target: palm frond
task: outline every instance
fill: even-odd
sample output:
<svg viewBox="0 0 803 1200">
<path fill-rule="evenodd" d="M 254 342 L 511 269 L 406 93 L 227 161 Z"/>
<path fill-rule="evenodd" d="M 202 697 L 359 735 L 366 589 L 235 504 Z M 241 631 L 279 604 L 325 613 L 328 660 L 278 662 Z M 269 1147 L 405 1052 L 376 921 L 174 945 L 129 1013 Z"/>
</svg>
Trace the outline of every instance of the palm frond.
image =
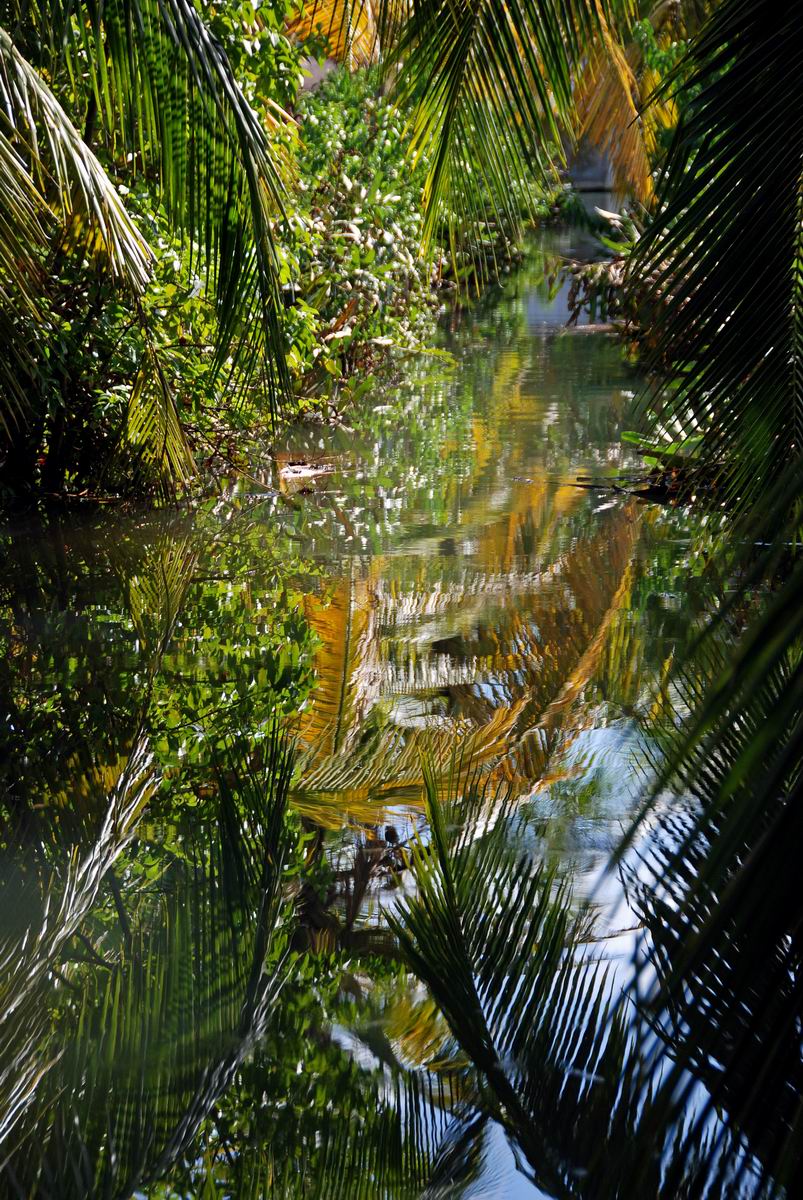
<svg viewBox="0 0 803 1200">
<path fill-rule="evenodd" d="M 574 107 L 572 81 L 590 47 L 623 6 L 614 3 L 517 1 L 503 4 L 494 0 L 454 3 L 449 0 L 415 0 L 391 58 L 399 70 L 397 93 L 402 103 L 412 105 L 411 150 L 414 158 L 426 153 L 430 163 L 424 190 L 425 238 L 431 241 L 441 223 L 448 225 L 453 244 L 468 230 L 501 221 L 516 229 L 520 223 L 520 207 L 513 198 L 516 191 L 526 204 L 527 181 L 533 177 L 554 181 L 564 139 L 572 139 Z M 474 233 L 470 248 L 477 261 L 488 251 Z"/>
<path fill-rule="evenodd" d="M 279 314 L 278 268 L 273 237 L 273 221 L 281 213 L 288 167 L 277 141 L 267 131 L 290 123 L 278 107 L 258 114 L 246 99 L 220 43 L 212 36 L 193 0 L 87 0 L 77 6 L 70 0 L 62 0 L 53 9 L 40 9 L 39 22 L 58 31 L 72 77 L 88 69 L 91 106 L 113 152 L 133 156 L 134 166 L 158 171 L 163 200 L 176 229 L 184 235 L 217 299 L 218 331 L 217 362 L 234 370 L 245 388 L 260 370 L 272 404 L 280 402 L 288 387 Z"/>
<path fill-rule="evenodd" d="M 163 493 L 172 494 L 176 485 L 189 483 L 194 470 L 194 459 L 178 415 L 171 386 L 159 356 L 149 345 L 129 395 L 125 432 L 125 443 L 137 459 L 137 467 L 147 480 L 155 481 Z"/>
<path fill-rule="evenodd" d="M 659 96 L 656 90 L 657 77 L 644 61 L 643 42 L 631 34 L 620 44 L 605 28 L 604 35 L 592 49 L 578 79 L 576 97 L 579 135 L 602 152 L 610 163 L 615 191 L 623 196 L 631 196 L 644 205 L 651 203 L 655 194 L 653 175 L 659 132 L 674 127 L 678 118 L 677 106 L 671 92 Z M 659 0 L 653 7 L 638 6 L 645 13 L 644 22 L 661 45 L 672 44 L 677 37 L 688 39 L 696 35 L 705 17 L 706 0 Z"/>
<path fill-rule="evenodd" d="M 115 275 L 136 294 L 144 290 L 149 277 L 152 254 L 146 242 L 125 209 L 115 186 L 41 76 L 17 51 L 10 36 L 0 28 L 0 140 L 4 164 L 9 169 L 4 181 L 4 213 L 8 220 L 9 208 L 5 190 L 13 180 L 17 201 L 28 200 L 14 215 L 18 218 L 40 216 L 46 208 L 50 182 L 57 184 L 56 199 L 64 225 L 74 213 L 88 221 L 90 244 L 93 237 Z"/>
<path fill-rule="evenodd" d="M 789 887 L 801 837 L 801 789 L 803 785 L 803 619 L 799 605 L 803 566 L 778 539 L 773 550 L 762 550 L 746 572 L 743 563 L 745 543 L 769 545 L 780 528 L 791 543 L 798 534 L 793 510 L 800 486 L 796 472 L 780 482 L 765 508 L 736 530 L 735 547 L 724 555 L 732 570 L 741 566 L 743 577 L 672 680 L 679 703 L 689 714 L 678 726 L 654 730 L 665 753 L 643 813 L 621 852 L 651 820 L 637 864 L 629 870 L 629 884 L 650 937 L 645 947 L 648 973 L 656 972 L 646 998 L 651 1023 L 671 1051 L 679 1079 L 684 1072 L 686 1093 L 701 1081 L 708 1094 L 688 1132 L 691 1140 L 716 1109 L 745 1137 L 765 1179 L 794 1193 L 803 1178 L 802 1121 L 803 1062 L 797 1033 L 803 1000 L 803 978 L 798 931 L 803 914 L 796 889 Z M 670 786 L 684 801 L 665 811 L 660 801 Z"/>
<path fill-rule="evenodd" d="M 576 97 L 580 135 L 607 157 L 611 166 L 615 190 L 624 195 L 631 193 L 640 203 L 648 203 L 653 197 L 652 160 L 655 150 L 655 135 L 651 120 L 653 109 L 642 115 L 639 110 L 640 96 L 632 48 L 624 49 L 608 35 L 594 49 L 578 82 Z"/>
<path fill-rule="evenodd" d="M 44 80 L 16 49 L 9 34 L 0 27 L 0 266 L 4 278 L 0 286 L 0 326 L 3 350 L 0 361 L 4 401 L 0 406 L 0 421 L 8 430 L 10 423 L 22 424 L 28 413 L 27 381 L 36 376 L 36 356 L 32 349 L 42 318 L 40 299 L 45 283 L 44 257 L 56 228 L 54 202 L 63 227 L 82 240 L 89 257 L 101 256 L 112 273 L 135 295 L 143 291 L 149 278 L 152 255 L 146 241 L 129 216 L 114 185 Z"/>
<path fill-rule="evenodd" d="M 686 68 L 685 109 L 658 185 L 663 206 L 635 254 L 632 279 L 650 278 L 651 301 L 645 320 L 654 338 L 654 364 L 672 380 L 668 388 L 655 387 L 648 402 L 668 441 L 700 437 L 699 462 L 709 475 L 718 469 L 722 494 L 745 503 L 761 491 L 791 460 L 799 459 L 803 429 L 800 321 L 803 312 L 801 190 L 803 178 L 803 106 L 800 95 L 803 60 L 799 3 L 778 6 L 767 0 L 724 0 L 692 45 Z"/>
<path fill-rule="evenodd" d="M 380 24 L 384 10 L 394 7 L 388 3 L 377 4 L 369 0 L 357 0 L 356 4 L 348 0 L 312 0 L 304 4 L 290 22 L 289 32 L 302 41 L 319 32 L 325 40 L 329 57 L 351 69 L 369 66 L 379 61 L 381 53 Z"/>
</svg>

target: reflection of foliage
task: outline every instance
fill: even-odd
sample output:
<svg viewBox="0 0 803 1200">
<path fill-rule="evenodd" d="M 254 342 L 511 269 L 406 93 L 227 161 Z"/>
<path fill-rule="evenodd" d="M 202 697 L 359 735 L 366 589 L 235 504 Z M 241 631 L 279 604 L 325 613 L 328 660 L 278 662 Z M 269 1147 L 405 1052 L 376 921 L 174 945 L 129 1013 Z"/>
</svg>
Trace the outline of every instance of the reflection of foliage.
<svg viewBox="0 0 803 1200">
<path fill-rule="evenodd" d="M 240 1056 L 265 1022 L 256 962 L 268 952 L 256 923 L 269 894 L 260 878 L 286 837 L 269 808 L 283 814 L 289 763 L 276 749 L 276 719 L 297 707 L 307 689 L 307 633 L 273 552 L 274 532 L 233 503 L 223 539 L 207 538 L 161 515 L 136 523 L 125 520 L 98 546 L 91 525 L 54 519 L 9 543 L 16 577 L 3 596 L 3 865 L 4 919 L 4 1082 L 8 1121 L 38 1122 L 46 1141 L 40 1194 L 64 1195 L 62 1177 L 69 1174 L 77 1195 L 94 1194 L 114 1177 L 120 1187 L 189 1144 L 204 1111 L 237 1063 L 230 1039 L 239 1036 Z M 110 1093 L 119 1100 L 119 1127 L 106 1128 L 103 1111 Z M 137 1065 L 141 1045 L 153 1046 L 154 1060 Z M 243 760 L 256 771 L 243 779 Z M 134 1118 L 126 1109 L 139 1094 Z M 136 832 L 136 849 L 124 853 Z"/>
<path fill-rule="evenodd" d="M 444 805 L 430 779 L 428 790 L 429 838 L 418 843 L 412 863 L 417 888 L 389 917 L 411 969 L 427 983 L 450 1029 L 447 1038 L 435 1023 L 423 1044 L 431 1065 L 458 1064 L 468 1080 L 476 1072 L 476 1083 L 462 1087 L 466 1103 L 455 1110 L 457 1131 L 466 1122 L 462 1138 L 447 1130 L 441 1154 L 434 1161 L 429 1185 L 435 1190 L 445 1157 L 452 1171 L 476 1156 L 478 1131 L 492 1119 L 504 1128 L 525 1171 L 547 1195 L 621 1197 L 626 1195 L 752 1197 L 778 1194 L 753 1176 L 749 1151 L 732 1130 L 692 1094 L 700 1063 L 687 1053 L 691 1047 L 715 1049 L 709 1041 L 698 1042 L 687 1026 L 681 1025 L 672 1042 L 685 1053 L 676 1069 L 656 1052 L 652 1022 L 632 1021 L 633 1011 L 619 997 L 623 981 L 618 971 L 592 955 L 591 911 L 573 909 L 565 880 L 535 863 L 527 849 L 527 823 L 506 798 L 485 788 L 456 789 Z"/>
<path fill-rule="evenodd" d="M 507 798 L 480 788 L 458 791 L 442 806 L 430 779 L 428 789 L 429 841 L 416 849 L 413 864 L 417 890 L 390 919 L 415 975 L 427 982 L 457 1043 L 479 1075 L 478 1112 L 501 1123 L 540 1187 L 553 1196 L 588 1195 L 587 1180 L 594 1178 L 594 1195 L 617 1195 L 620 1181 L 628 1176 L 641 1194 L 676 1195 L 659 1190 L 660 1156 L 657 1145 L 648 1152 L 633 1137 L 638 1121 L 642 1082 L 639 1064 L 605 970 L 594 963 L 585 946 L 589 931 L 588 913 L 572 913 L 567 883 L 533 862 L 520 848 L 524 829 Z"/>
<path fill-rule="evenodd" d="M 319 958 L 302 969 L 300 984 L 288 983 L 265 1037 L 218 1102 L 203 1129 L 196 1158 L 169 1174 L 170 1184 L 185 1194 L 197 1194 L 205 1183 L 236 1197 L 275 1197 L 279 1200 L 308 1196 L 339 1200 L 415 1200 L 425 1183 L 434 1133 L 441 1121 L 438 1091 L 425 1071 L 406 1080 L 397 1062 L 380 1060 L 369 1035 L 363 1043 L 355 1033 L 346 1045 L 330 1034 L 329 1027 L 358 1024 L 367 1006 L 353 1004 L 334 985 L 335 976 Z"/>
<path fill-rule="evenodd" d="M 15 566 L 15 582 L 0 613 L 2 643 L 2 784 L 23 794 L 30 788 L 41 803 L 43 788 L 78 807 L 86 784 L 86 746 L 92 746 L 92 772 L 109 771 L 127 755 L 133 735 L 145 719 L 162 769 L 184 772 L 184 790 L 192 787 L 190 765 L 202 773 L 209 765 L 209 735 L 217 726 L 236 724 L 243 748 L 259 740 L 277 710 L 288 715 L 300 706 L 309 688 L 310 636 L 296 597 L 286 581 L 294 562 L 285 555 L 280 567 L 276 535 L 258 511 L 232 503 L 225 526 L 214 535 L 202 523 L 190 534 L 181 522 L 158 516 L 136 524 L 121 520 L 114 535 L 96 543 L 91 526 L 54 519 L 9 542 L 8 553 Z M 30 553 L 30 539 L 39 531 L 37 556 Z"/>
<path fill-rule="evenodd" d="M 0 736 L 3 748 L 0 778 L 4 789 L 17 795 L 17 805 L 44 801 L 47 792 L 61 796 L 66 812 L 80 813 L 81 795 L 92 790 L 92 777 L 107 791 L 113 782 L 108 776 L 128 754 L 146 709 L 151 676 L 170 637 L 193 567 L 193 552 L 182 538 L 162 537 L 157 523 L 147 552 L 124 537 L 110 537 L 100 549 L 94 545 L 91 532 L 56 517 L 44 523 L 32 521 L 6 542 L 6 561 L 14 572 L 14 585 L 6 588 L 0 615 L 0 634 L 3 646 L 0 670 Z"/>
<path fill-rule="evenodd" d="M 572 925 L 565 892 L 534 863 L 527 843 L 532 831 L 521 811 L 487 790 L 466 795 L 458 789 L 444 809 L 429 785 L 430 834 L 412 856 L 417 891 L 390 916 L 409 964 L 428 983 L 457 1043 L 486 1082 L 479 1107 L 502 1123 L 541 1187 L 555 1195 L 767 1197 L 795 1193 L 800 1181 L 799 1113 L 801 1082 L 799 913 L 788 887 L 799 849 L 801 572 L 799 562 L 780 549 L 760 552 L 745 579 L 671 675 L 671 703 L 687 715 L 680 727 L 669 727 L 667 752 L 646 811 L 652 820 L 635 849 L 628 839 L 620 852 L 646 935 L 641 946 L 647 965 L 634 984 L 614 966 L 596 967 L 576 944 L 584 913 Z M 795 479 L 783 481 L 763 517 L 739 528 L 730 554 L 719 550 L 717 570 L 744 569 L 745 546 L 768 545 L 795 493 Z M 686 804 L 660 807 L 668 785 L 686 788 Z M 780 569 L 780 583 L 767 595 L 765 580 Z M 654 714 L 665 723 L 666 696 Z"/>
<path fill-rule="evenodd" d="M 25 695 L 56 686 L 62 700 L 35 729 L 21 730 L 7 717 L 7 733 L 24 732 L 38 752 L 6 791 L 4 893 L 15 899 L 4 907 L 4 1078 L 9 1185 L 32 1187 L 42 1196 L 126 1194 L 145 1180 L 169 1176 L 177 1160 L 192 1159 L 201 1137 L 213 1174 L 225 1173 L 223 1109 L 215 1108 L 220 1093 L 231 1084 L 235 1110 L 241 1084 L 258 1087 L 248 1056 L 267 1030 L 277 983 L 289 966 L 277 921 L 294 874 L 282 879 L 280 855 L 297 823 L 283 820 L 291 763 L 277 742 L 276 719 L 296 709 L 308 686 L 305 664 L 309 636 L 284 582 L 292 561 L 278 560 L 259 506 L 232 502 L 220 533 L 205 543 L 159 519 L 140 528 L 121 522 L 121 537 L 108 539 L 99 554 L 79 528 L 49 527 L 47 544 L 58 550 L 52 563 L 31 560 L 27 592 L 9 589 L 6 630 L 15 654 L 38 666 Z M 319 1083 L 301 1101 L 309 1124 L 304 1181 L 328 1180 L 325 1194 L 355 1195 L 338 1171 L 337 1141 L 352 1147 L 354 1171 L 369 1182 L 372 1156 L 397 1145 L 399 1194 L 407 1195 L 418 1168 L 408 1155 L 397 1105 L 385 1096 L 381 1079 L 365 1076 L 334 1045 L 328 1055 L 343 1080 L 342 1120 L 331 1124 L 331 1147 L 317 1139 Z M 272 1100 L 249 1184 L 257 1195 L 268 1178 L 279 1188 L 298 1131 L 287 1115 L 286 1094 L 299 1092 L 296 1062 L 315 1053 L 302 1019 L 319 972 L 293 957 L 300 981 L 266 1050 Z M 106 747 L 110 712 L 124 749 L 144 714 L 169 782 L 155 798 L 151 752 L 147 808 L 123 753 L 113 761 Z M 91 606 L 93 619 L 73 645 L 49 640 L 71 626 L 61 619 L 51 628 L 48 606 L 52 594 L 67 613 Z M 90 674 L 85 665 L 104 617 L 116 634 L 103 643 L 120 655 L 112 672 Z M 351 1122 L 356 1111 L 365 1112 L 365 1137 L 358 1150 L 351 1140 Z M 82 882 L 86 867 L 69 865 L 75 845 L 94 868 L 90 887 Z M 94 833 L 107 810 L 108 853 Z M 281 1185 L 297 1194 L 302 1179 L 292 1170 Z M 20 695 L 20 680 L 9 675 L 6 702 Z M 13 755 L 7 766 L 7 786 L 22 759 Z M 68 731 L 70 751 L 50 762 Z M 130 679 L 140 682 L 125 704 L 123 689 Z M 124 821 L 116 793 L 132 811 Z M 27 1154 L 34 1128 L 38 1150 Z M 28 944 L 31 970 L 19 947 Z"/>
<path fill-rule="evenodd" d="M 41 1083 L 59 1053 L 49 1042 L 48 999 L 56 966 L 96 905 L 103 883 L 113 875 L 115 864 L 133 837 L 154 785 L 153 759 L 144 741 L 139 739 L 113 787 L 95 794 L 92 813 L 82 813 L 85 834 L 77 849 L 72 844 L 72 812 L 63 829 L 58 810 L 49 817 L 34 818 L 9 806 L 3 821 L 2 885 L 0 894 L 3 929 L 0 956 L 0 1090 L 3 1114 L 0 1135 L 3 1144 L 27 1116 L 49 1082 Z"/>
<path fill-rule="evenodd" d="M 308 612 L 322 643 L 316 662 L 318 679 L 313 706 L 300 725 L 306 751 L 302 755 L 296 801 L 309 815 L 335 826 L 344 810 L 359 821 L 378 820 L 390 804 L 418 805 L 422 791 L 421 753 L 446 769 L 455 740 L 461 740 L 475 763 L 493 767 L 502 760 L 504 773 L 520 786 L 547 785 L 554 751 L 564 745 L 560 733 L 597 668 L 615 613 L 628 603 L 631 558 L 639 526 L 624 508 L 596 536 L 579 536 L 570 552 L 562 554 L 556 531 L 571 507 L 544 486 L 520 489 L 529 507 L 484 527 L 477 554 L 484 568 L 452 579 L 449 560 L 437 559 L 408 579 L 399 565 L 389 579 L 386 562 L 377 580 L 345 580 L 325 607 L 308 602 Z M 536 527 L 526 557 L 516 552 L 531 523 Z M 416 638 L 407 648 L 411 625 Z"/>
<path fill-rule="evenodd" d="M 173 854 L 166 845 L 137 885 L 138 871 L 130 872 L 119 903 L 126 913 L 117 930 L 97 906 L 85 905 L 78 919 L 63 923 L 63 944 L 79 932 L 93 952 L 85 967 L 63 959 L 62 986 L 52 993 L 59 1019 L 42 1052 L 58 1059 L 25 1114 L 24 1125 L 36 1130 L 38 1155 L 16 1154 L 6 1166 L 7 1179 L 35 1181 L 40 1196 L 129 1194 L 141 1180 L 160 1175 L 192 1142 L 208 1108 L 266 1025 L 281 977 L 282 873 L 287 846 L 285 811 L 291 761 L 275 733 L 264 765 L 255 773 L 229 754 L 217 763 L 218 796 L 207 817 Z M 122 850 L 125 830 L 120 829 L 116 852 Z M 51 951 L 47 968 L 61 956 Z"/>
</svg>

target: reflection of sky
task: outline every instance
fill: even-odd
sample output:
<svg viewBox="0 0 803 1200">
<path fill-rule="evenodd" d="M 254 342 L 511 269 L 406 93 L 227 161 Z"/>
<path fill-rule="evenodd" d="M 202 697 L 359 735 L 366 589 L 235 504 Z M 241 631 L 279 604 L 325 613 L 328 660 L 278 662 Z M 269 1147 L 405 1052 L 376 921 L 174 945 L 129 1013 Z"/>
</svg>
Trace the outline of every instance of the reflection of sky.
<svg viewBox="0 0 803 1200">
<path fill-rule="evenodd" d="M 560 290 L 555 298 L 551 300 L 547 295 L 539 290 L 531 292 L 527 299 L 526 307 L 527 328 L 535 331 L 545 326 L 552 327 L 565 325 L 569 317 L 569 311 L 567 299 L 571 281 L 567 280 L 561 286 Z"/>
<path fill-rule="evenodd" d="M 543 253 L 551 263 L 553 256 L 570 261 L 589 261 L 600 257 L 600 244 L 593 232 L 579 229 L 546 229 L 538 235 L 534 257 L 536 262 L 539 254 Z M 568 298 L 570 280 L 566 279 L 551 299 L 546 284 L 534 287 L 529 293 L 526 300 L 526 321 L 528 330 L 537 331 L 546 327 L 556 328 L 565 325 L 569 317 Z M 583 201 L 587 211 L 593 218 L 595 207 L 616 211 L 616 207 L 608 193 L 600 192 L 583 193 Z"/>
<path fill-rule="evenodd" d="M 466 1187 L 462 1193 L 461 1200 L 540 1200 L 548 1196 L 528 1180 L 517 1167 L 515 1158 L 507 1138 L 499 1124 L 493 1123 L 487 1127 L 483 1141 L 483 1155 L 479 1178 Z"/>
</svg>

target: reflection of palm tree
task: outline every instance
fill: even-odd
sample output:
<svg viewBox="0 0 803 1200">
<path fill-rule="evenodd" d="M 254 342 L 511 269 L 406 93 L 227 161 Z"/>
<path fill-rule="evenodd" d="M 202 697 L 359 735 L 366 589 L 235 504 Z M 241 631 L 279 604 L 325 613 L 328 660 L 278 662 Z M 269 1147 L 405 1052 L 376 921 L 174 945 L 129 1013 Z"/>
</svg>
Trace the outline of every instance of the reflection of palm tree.
<svg viewBox="0 0 803 1200">
<path fill-rule="evenodd" d="M 410 581 L 387 575 L 396 560 L 374 560 L 370 575 L 356 583 L 353 574 L 338 586 L 330 607 L 310 606 L 307 613 L 323 642 L 317 661 L 318 687 L 301 728 L 307 751 L 301 756 L 297 800 L 308 816 L 327 825 L 338 824 L 343 810 L 360 820 L 375 823 L 389 803 L 420 803 L 422 780 L 419 757 L 425 752 L 445 769 L 455 740 L 467 740 L 475 758 L 490 767 L 502 759 L 506 775 L 519 786 L 531 786 L 547 770 L 542 735 L 560 726 L 559 714 L 570 708 L 597 666 L 615 612 L 628 602 L 628 566 L 639 526 L 629 509 L 617 509 L 601 533 L 579 538 L 568 552 L 554 543 L 567 506 L 547 502 L 544 485 L 531 489 L 538 506 L 485 525 L 476 556 L 482 567 L 451 576 L 451 560 L 425 559 Z M 517 530 L 533 519 L 543 522 L 530 556 L 513 555 Z M 542 565 L 548 551 L 555 555 L 549 566 Z"/>
<path fill-rule="evenodd" d="M 803 741 L 801 737 L 801 657 L 803 568 L 799 560 L 785 570 L 783 579 L 759 598 L 777 565 L 774 554 L 763 552 L 671 676 L 673 707 L 670 719 L 657 707 L 651 730 L 664 754 L 645 809 L 645 826 L 653 827 L 627 881 L 636 908 L 648 931 L 646 985 L 649 1015 L 676 1062 L 682 1101 L 701 1080 L 707 1096 L 688 1132 L 692 1139 L 715 1111 L 726 1111 L 777 1190 L 797 1194 L 803 1177 L 800 1122 L 803 1064 L 799 1034 L 803 997 L 800 932 L 803 915 L 800 888 L 788 886 L 795 874 L 801 840 L 801 784 L 803 780 Z M 746 521 L 729 552 L 720 551 L 719 566 L 727 578 L 743 563 L 746 544 L 769 545 L 799 494 L 794 472 L 770 496 L 765 517 Z M 684 801 L 667 810 L 662 801 L 668 786 L 682 793 Z"/>
<path fill-rule="evenodd" d="M 25 848 L 12 840 L 16 868 L 4 873 L 0 906 L 7 922 L 9 914 L 24 927 L 6 935 L 0 963 L 0 1064 L 0 1095 L 3 1099 L 0 1141 L 5 1147 L 18 1122 L 30 1119 L 30 1108 L 50 1081 L 41 1082 L 58 1057 L 58 1051 L 48 1043 L 47 1013 L 50 978 L 71 940 L 78 934 L 98 900 L 100 888 L 133 837 L 155 784 L 152 758 L 145 739 L 139 739 L 114 787 L 105 797 L 97 834 L 84 848 L 70 855 L 68 841 L 60 871 L 54 868 L 42 879 L 42 866 L 28 879 L 18 865 Z"/>
<path fill-rule="evenodd" d="M 769 1197 L 797 1193 L 801 1176 L 800 1095 L 803 1082 L 799 1029 L 801 1005 L 800 904 L 788 885 L 799 855 L 801 760 L 800 708 L 801 566 L 794 564 L 757 619 L 748 621 L 757 586 L 774 563 L 773 555 L 756 563 L 750 576 L 715 617 L 671 681 L 684 722 L 651 729 L 666 752 L 645 811 L 619 853 L 632 852 L 635 832 L 642 838 L 625 862 L 629 889 L 649 936 L 642 944 L 647 963 L 634 988 L 612 962 L 606 970 L 583 960 L 584 921 L 568 917 L 566 891 L 534 865 L 525 847 L 530 830 L 519 811 L 488 792 L 455 790 L 444 812 L 429 786 L 430 838 L 417 849 L 412 865 L 417 887 L 391 918 L 410 965 L 428 982 L 455 1044 L 478 1070 L 487 1090 L 474 1105 L 503 1124 L 542 1187 L 556 1195 Z M 745 524 L 752 537 L 767 543 L 796 490 L 794 477 L 782 482 L 765 525 Z M 724 573 L 744 559 L 742 542 L 719 564 Z M 685 803 L 666 806 L 667 786 L 688 790 Z M 437 1061 L 438 1039 L 423 1041 Z"/>
<path fill-rule="evenodd" d="M 510 798 L 479 786 L 455 787 L 444 803 L 431 776 L 427 784 L 430 834 L 412 856 L 416 890 L 407 894 L 390 918 L 410 967 L 429 987 L 438 1011 L 414 1012 L 410 1046 L 431 1068 L 463 1073 L 462 1100 L 455 1110 L 455 1134 L 433 1163 L 430 1185 L 435 1192 L 446 1156 L 450 1171 L 477 1154 L 476 1138 L 484 1125 L 493 1120 L 505 1129 L 520 1159 L 520 1166 L 547 1195 L 616 1198 L 626 1195 L 727 1197 L 776 1195 L 749 1178 L 749 1159 L 735 1134 L 709 1116 L 698 1123 L 683 1102 L 689 1095 L 676 1087 L 684 1072 L 657 1058 L 651 1020 L 643 1022 L 619 996 L 624 981 L 613 965 L 595 959 L 590 911 L 573 907 L 566 882 L 533 861 L 527 848 L 527 820 Z M 683 1066 L 695 1065 L 684 1053 Z"/>
</svg>

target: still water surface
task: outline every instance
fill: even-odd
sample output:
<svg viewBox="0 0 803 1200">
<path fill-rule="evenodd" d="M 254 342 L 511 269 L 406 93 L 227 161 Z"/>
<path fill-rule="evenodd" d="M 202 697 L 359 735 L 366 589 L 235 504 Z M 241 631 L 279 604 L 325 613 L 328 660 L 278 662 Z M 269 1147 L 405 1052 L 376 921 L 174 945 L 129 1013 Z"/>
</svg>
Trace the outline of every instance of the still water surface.
<svg viewBox="0 0 803 1200">
<path fill-rule="evenodd" d="M 557 282 L 558 255 L 582 251 L 572 233 L 549 235 L 509 286 L 476 308 L 446 317 L 441 353 L 409 363 L 403 382 L 368 393 L 346 427 L 312 426 L 286 434 L 261 486 L 247 481 L 199 513 L 20 520 L 0 531 L 6 568 L 0 589 L 0 793 L 2 797 L 0 1104 L 9 1195 L 203 1195 L 336 1195 L 317 1173 L 322 1129 L 357 1138 L 378 1086 L 428 1062 L 443 1026 L 424 990 L 401 971 L 382 914 L 408 886 L 402 847 L 423 825 L 421 755 L 445 772 L 456 746 L 516 795 L 528 818 L 528 850 L 571 871 L 577 894 L 589 894 L 634 805 L 641 754 L 638 729 L 676 646 L 687 636 L 698 606 L 687 568 L 689 518 L 607 487 L 578 486 L 640 469 L 620 439 L 639 379 L 609 336 L 565 332 L 565 289 Z M 298 739 L 289 797 L 296 867 L 267 887 L 270 831 L 257 777 L 243 777 L 242 754 L 276 778 L 275 714 Z M 537 1195 L 492 1125 L 469 1176 L 449 1194 L 476 1197 Z M 298 917 L 289 950 L 315 953 L 277 993 L 282 958 L 281 905 L 290 895 Z M 602 933 L 628 925 L 615 880 L 598 893 Z M 397 1195 L 413 1195 L 400 1172 Z"/>
</svg>

